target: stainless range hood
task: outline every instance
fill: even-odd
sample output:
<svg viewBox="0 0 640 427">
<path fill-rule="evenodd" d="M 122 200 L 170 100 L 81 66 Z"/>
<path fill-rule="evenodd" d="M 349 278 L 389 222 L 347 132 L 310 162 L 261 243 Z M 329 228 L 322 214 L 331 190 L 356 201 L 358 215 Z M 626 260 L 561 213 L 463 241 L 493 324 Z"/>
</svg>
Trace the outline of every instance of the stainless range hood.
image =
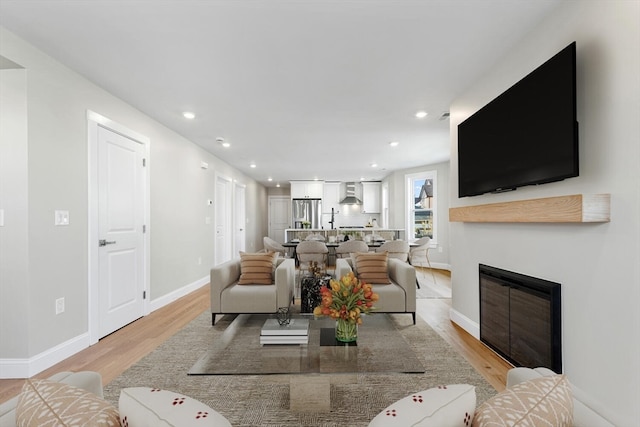
<svg viewBox="0 0 640 427">
<path fill-rule="evenodd" d="M 356 184 L 353 182 L 347 182 L 346 185 L 346 196 L 342 201 L 341 199 L 340 204 L 361 205 L 362 201 L 356 197 Z"/>
</svg>

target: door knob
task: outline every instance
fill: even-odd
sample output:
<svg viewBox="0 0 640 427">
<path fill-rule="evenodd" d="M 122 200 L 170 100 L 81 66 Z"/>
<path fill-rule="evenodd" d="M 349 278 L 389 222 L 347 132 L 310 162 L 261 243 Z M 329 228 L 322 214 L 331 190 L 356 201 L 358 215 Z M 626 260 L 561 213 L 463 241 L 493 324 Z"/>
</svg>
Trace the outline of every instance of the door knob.
<svg viewBox="0 0 640 427">
<path fill-rule="evenodd" d="M 99 239 L 99 247 L 102 247 L 110 244 L 114 244 L 117 242 L 115 241 L 106 241 L 105 239 L 101 239 L 100 241 Z"/>
</svg>

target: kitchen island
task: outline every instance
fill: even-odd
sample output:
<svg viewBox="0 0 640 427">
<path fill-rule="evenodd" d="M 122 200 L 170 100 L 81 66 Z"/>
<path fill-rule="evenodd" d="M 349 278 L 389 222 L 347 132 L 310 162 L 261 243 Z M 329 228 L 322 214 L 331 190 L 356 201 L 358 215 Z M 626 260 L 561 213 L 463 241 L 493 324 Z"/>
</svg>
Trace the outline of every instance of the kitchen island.
<svg viewBox="0 0 640 427">
<path fill-rule="evenodd" d="M 337 242 L 344 241 L 345 236 L 349 236 L 349 239 L 364 240 L 364 241 L 381 239 L 386 240 L 392 240 L 405 239 L 405 229 L 393 229 L 366 227 L 342 227 L 334 229 L 285 229 L 285 242 L 290 242 L 296 239 L 300 241 L 305 240 L 308 235 L 315 234 L 319 234 L 324 237 L 326 242 Z"/>
</svg>

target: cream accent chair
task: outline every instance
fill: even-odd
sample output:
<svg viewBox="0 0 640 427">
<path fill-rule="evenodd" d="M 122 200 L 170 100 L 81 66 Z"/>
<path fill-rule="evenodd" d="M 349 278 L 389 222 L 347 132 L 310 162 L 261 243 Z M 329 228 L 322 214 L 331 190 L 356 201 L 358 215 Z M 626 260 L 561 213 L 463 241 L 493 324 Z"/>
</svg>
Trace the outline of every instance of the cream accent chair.
<svg viewBox="0 0 640 427">
<path fill-rule="evenodd" d="M 336 248 L 335 252 L 337 258 L 344 258 L 349 257 L 351 253 L 362 252 L 369 252 L 368 244 L 363 241 L 359 240 L 349 240 L 339 244 Z"/>
<path fill-rule="evenodd" d="M 293 258 L 277 258 L 274 274 L 274 283 L 270 285 L 237 285 L 241 272 L 241 262 L 239 258 L 223 263 L 211 269 L 210 276 L 210 286 L 211 290 L 210 299 L 212 319 L 212 324 L 215 324 L 216 315 L 221 314 L 266 313 L 276 313 L 278 309 L 284 307 L 288 308 L 293 300 L 295 276 L 295 263 Z"/>
<path fill-rule="evenodd" d="M 408 242 L 401 240 L 395 240 L 393 241 L 388 241 L 382 244 L 380 247 L 376 248 L 376 252 L 387 252 L 390 259 L 391 258 L 395 258 L 399 259 L 404 262 L 408 261 L 409 252 L 410 248 Z"/>
<path fill-rule="evenodd" d="M 375 312 L 392 313 L 411 313 L 414 325 L 416 321 L 416 273 L 414 268 L 404 261 L 394 258 L 388 258 L 388 274 L 392 284 L 372 284 L 372 290 L 380 296 L 379 300 L 375 305 L 376 309 Z M 353 271 L 353 260 L 349 258 L 336 259 L 336 277 L 339 278 Z M 357 271 L 355 273 L 357 277 Z"/>
<path fill-rule="evenodd" d="M 283 256 L 281 257 L 286 257 L 287 253 L 287 249 L 278 242 L 277 241 L 266 236 L 264 237 L 263 238 L 263 242 L 264 248 L 266 252 L 275 252 Z"/>
<path fill-rule="evenodd" d="M 421 238 L 414 242 L 418 246 L 410 248 L 409 259 L 409 263 L 414 266 L 424 267 L 425 261 L 428 266 L 430 270 L 434 283 L 437 283 L 435 275 L 429 259 L 428 252 L 430 248 L 429 246 L 431 238 L 427 236 Z"/>
<path fill-rule="evenodd" d="M 299 243 L 296 248 L 296 253 L 299 264 L 299 279 L 296 283 L 301 284 L 301 279 L 305 271 L 308 271 L 312 263 L 317 263 L 320 268 L 326 273 L 326 271 L 328 260 L 328 248 L 324 242 L 315 240 L 306 240 Z"/>
</svg>

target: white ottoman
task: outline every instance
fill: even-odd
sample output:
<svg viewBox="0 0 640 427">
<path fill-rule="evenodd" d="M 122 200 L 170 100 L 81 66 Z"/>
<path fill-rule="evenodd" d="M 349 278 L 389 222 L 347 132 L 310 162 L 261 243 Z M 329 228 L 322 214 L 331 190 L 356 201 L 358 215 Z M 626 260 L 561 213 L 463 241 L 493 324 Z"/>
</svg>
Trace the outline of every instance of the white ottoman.
<svg viewBox="0 0 640 427">
<path fill-rule="evenodd" d="M 121 391 L 119 402 L 119 410 L 122 427 L 179 427 L 202 426 L 232 427 L 225 417 L 199 401 L 175 392 L 145 387 L 136 387 L 134 388 L 126 388 Z"/>
</svg>

